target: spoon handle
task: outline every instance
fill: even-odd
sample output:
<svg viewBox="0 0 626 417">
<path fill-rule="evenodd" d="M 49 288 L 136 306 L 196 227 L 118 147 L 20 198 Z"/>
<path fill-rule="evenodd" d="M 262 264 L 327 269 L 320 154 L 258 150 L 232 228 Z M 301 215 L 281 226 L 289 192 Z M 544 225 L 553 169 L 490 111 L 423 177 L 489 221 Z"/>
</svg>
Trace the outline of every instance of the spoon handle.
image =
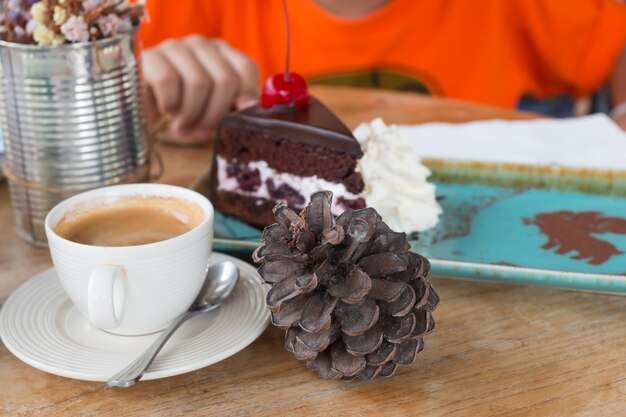
<svg viewBox="0 0 626 417">
<path fill-rule="evenodd" d="M 130 364 L 110 378 L 107 382 L 107 387 L 128 387 L 133 385 L 140 379 L 151 364 L 162 348 L 176 330 L 188 319 L 202 312 L 206 312 L 207 308 L 201 310 L 189 311 L 184 313 L 177 317 L 145 351 Z"/>
</svg>

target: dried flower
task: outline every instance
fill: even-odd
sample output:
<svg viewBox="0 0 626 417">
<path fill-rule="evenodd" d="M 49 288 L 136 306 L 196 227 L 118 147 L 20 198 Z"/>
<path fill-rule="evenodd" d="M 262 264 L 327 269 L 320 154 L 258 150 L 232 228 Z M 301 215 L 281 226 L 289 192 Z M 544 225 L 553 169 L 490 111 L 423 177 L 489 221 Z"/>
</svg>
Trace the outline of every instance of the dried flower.
<svg viewBox="0 0 626 417">
<path fill-rule="evenodd" d="M 61 27 L 61 31 L 67 40 L 71 42 L 85 42 L 89 40 L 89 36 L 88 25 L 84 22 L 83 18 L 72 15 Z"/>
<path fill-rule="evenodd" d="M 125 0 L 0 0 L 4 5 L 4 10 L 0 12 L 0 40 L 21 43 L 32 43 L 42 45 L 50 45 L 62 43 L 82 42 L 110 37 L 122 33 L 131 32 L 140 22 L 143 11 L 142 4 Z"/>
<path fill-rule="evenodd" d="M 114 36 L 120 33 L 126 33 L 132 31 L 132 23 L 129 18 L 120 19 L 116 14 L 112 14 L 108 15 L 99 17 L 96 22 L 102 33 L 104 37 Z"/>
<path fill-rule="evenodd" d="M 33 38 L 37 44 L 41 46 L 60 45 L 64 44 L 65 40 L 63 36 L 58 34 L 51 30 L 43 24 L 38 24 L 33 32 Z"/>
<path fill-rule="evenodd" d="M 33 32 L 33 38 L 38 45 L 44 46 L 51 45 L 54 37 L 54 33 L 43 24 L 37 24 Z"/>
<path fill-rule="evenodd" d="M 67 13 L 66 9 L 58 5 L 54 7 L 53 18 L 53 22 L 57 25 L 63 25 L 67 20 Z"/>
<path fill-rule="evenodd" d="M 14 12 L 19 13 L 22 9 L 22 1 L 20 0 L 9 0 L 7 4 L 7 9 Z"/>
<path fill-rule="evenodd" d="M 84 10 L 87 11 L 92 10 L 102 5 L 104 1 L 102 0 L 83 0 L 82 5 Z"/>
<path fill-rule="evenodd" d="M 118 29 L 119 23 L 121 20 L 118 16 L 111 14 L 112 15 L 103 16 L 99 17 L 96 21 L 97 24 L 100 29 L 101 33 L 106 37 L 116 34 Z"/>
<path fill-rule="evenodd" d="M 121 19 L 118 28 L 118 33 L 127 33 L 132 31 L 133 27 L 133 26 L 132 22 L 130 18 L 126 17 L 127 18 Z"/>
<path fill-rule="evenodd" d="M 120 12 L 124 11 L 128 6 L 128 1 L 121 1 L 120 3 L 115 6 L 115 9 Z"/>
<path fill-rule="evenodd" d="M 39 2 L 33 4 L 30 10 L 31 15 L 34 20 L 40 23 L 44 23 L 46 18 L 46 15 L 48 11 L 46 6 L 43 2 Z"/>
<path fill-rule="evenodd" d="M 34 31 L 38 24 L 38 22 L 33 19 L 30 19 L 27 23 L 25 28 L 27 33 L 31 35 Z"/>
</svg>

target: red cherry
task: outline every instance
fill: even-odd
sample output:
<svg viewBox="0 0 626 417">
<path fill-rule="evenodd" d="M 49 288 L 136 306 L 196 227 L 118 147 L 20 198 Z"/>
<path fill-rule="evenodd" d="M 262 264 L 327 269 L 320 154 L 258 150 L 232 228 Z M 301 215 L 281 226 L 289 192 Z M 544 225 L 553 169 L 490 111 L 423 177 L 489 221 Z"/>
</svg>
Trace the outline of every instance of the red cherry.
<svg viewBox="0 0 626 417">
<path fill-rule="evenodd" d="M 261 97 L 261 105 L 265 108 L 270 108 L 276 105 L 289 105 L 293 104 L 297 108 L 303 108 L 307 106 L 310 101 L 310 96 L 308 92 L 308 88 L 306 82 L 302 76 L 296 73 L 291 72 L 288 74 L 277 74 L 267 79 L 264 85 Z"/>
</svg>

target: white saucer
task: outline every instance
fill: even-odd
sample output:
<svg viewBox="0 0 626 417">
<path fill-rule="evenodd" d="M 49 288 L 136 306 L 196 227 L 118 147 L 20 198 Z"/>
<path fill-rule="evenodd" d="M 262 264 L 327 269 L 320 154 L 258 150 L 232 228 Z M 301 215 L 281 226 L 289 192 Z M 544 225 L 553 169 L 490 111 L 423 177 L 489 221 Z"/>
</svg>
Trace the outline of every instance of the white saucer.
<svg viewBox="0 0 626 417">
<path fill-rule="evenodd" d="M 73 305 L 64 292 L 53 269 L 49 269 L 28 280 L 11 295 L 0 312 L 0 337 L 7 348 L 22 361 L 38 369 L 61 376 L 90 381 L 105 381 L 137 357 L 157 337 L 158 333 L 141 336 L 116 336 L 94 328 Z M 233 355 L 252 343 L 265 329 L 269 322 L 269 313 L 265 305 L 265 298 L 267 291 L 254 267 L 230 256 L 214 253 L 212 261 L 230 260 L 240 268 L 241 280 L 231 298 L 219 309 L 213 313 L 194 317 L 184 324 L 170 339 L 144 376 L 144 380 L 161 378 L 189 372 L 215 363 Z"/>
</svg>

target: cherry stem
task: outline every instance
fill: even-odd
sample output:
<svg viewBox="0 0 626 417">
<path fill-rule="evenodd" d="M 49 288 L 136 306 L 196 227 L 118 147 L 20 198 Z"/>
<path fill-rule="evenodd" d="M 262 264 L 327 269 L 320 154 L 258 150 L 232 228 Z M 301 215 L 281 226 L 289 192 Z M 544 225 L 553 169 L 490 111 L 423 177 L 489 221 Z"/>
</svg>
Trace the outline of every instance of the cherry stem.
<svg viewBox="0 0 626 417">
<path fill-rule="evenodd" d="M 287 1 L 283 0 L 283 5 L 286 27 L 286 65 L 284 77 L 284 82 L 291 82 L 289 67 L 290 61 L 290 30 L 289 17 L 287 5 Z"/>
</svg>

